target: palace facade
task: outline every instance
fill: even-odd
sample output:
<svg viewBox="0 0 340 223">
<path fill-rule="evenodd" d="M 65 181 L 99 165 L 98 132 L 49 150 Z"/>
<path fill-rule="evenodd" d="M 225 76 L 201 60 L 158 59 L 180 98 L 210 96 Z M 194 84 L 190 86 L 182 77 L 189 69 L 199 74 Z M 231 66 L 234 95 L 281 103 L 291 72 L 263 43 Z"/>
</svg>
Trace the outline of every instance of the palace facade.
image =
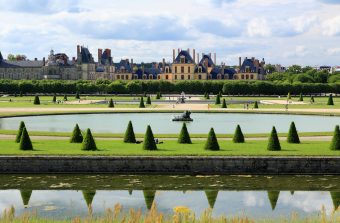
<svg viewBox="0 0 340 223">
<path fill-rule="evenodd" d="M 168 81 L 191 80 L 261 80 L 265 79 L 265 60 L 260 61 L 254 58 L 250 59 L 246 58 L 242 61 L 239 57 L 239 66 L 235 68 L 224 65 L 226 64 L 216 65 L 216 54 L 205 54 L 196 54 L 195 49 L 191 53 L 189 49 L 185 50 L 173 50 L 173 55 L 172 62 L 166 62 L 164 58 L 162 62 L 135 64 L 133 60 L 123 59 L 114 64 L 110 49 L 98 49 L 98 56 L 97 63 L 94 59 L 88 48 L 77 45 L 77 57 L 69 58 L 65 53 L 55 53 L 52 49 L 47 59 L 37 60 L 38 59 L 30 60 L 13 61 L 5 60 L 0 51 L 0 79 L 10 79 L 19 80 L 23 79 L 70 80 L 95 80 L 99 79 L 116 80 L 163 80 Z"/>
</svg>

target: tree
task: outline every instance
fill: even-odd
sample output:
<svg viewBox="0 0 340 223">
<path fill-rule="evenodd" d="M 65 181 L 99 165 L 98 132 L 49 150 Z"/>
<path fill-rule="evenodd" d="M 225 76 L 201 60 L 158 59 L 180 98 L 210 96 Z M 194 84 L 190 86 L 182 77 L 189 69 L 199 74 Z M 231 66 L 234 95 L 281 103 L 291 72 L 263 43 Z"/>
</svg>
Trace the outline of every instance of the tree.
<svg viewBox="0 0 340 223">
<path fill-rule="evenodd" d="M 304 94 L 300 93 L 299 100 L 297 101 L 303 101 L 303 95 Z"/>
<path fill-rule="evenodd" d="M 136 143 L 135 132 L 134 134 L 133 126 L 131 121 L 129 121 L 127 128 L 125 132 L 124 139 L 124 143 Z"/>
<path fill-rule="evenodd" d="M 289 129 L 287 140 L 288 143 L 297 144 L 301 143 L 300 142 L 297 130 L 296 129 L 295 123 L 293 122 L 292 122 Z"/>
<path fill-rule="evenodd" d="M 161 99 L 161 93 L 159 91 L 156 96 L 157 101 L 158 100 Z"/>
<path fill-rule="evenodd" d="M 288 100 L 292 99 L 291 98 L 291 92 L 288 92 L 287 99 Z"/>
<path fill-rule="evenodd" d="M 157 146 L 155 142 L 153 133 L 151 128 L 149 124 L 147 127 L 147 129 L 144 137 L 144 141 L 143 148 L 145 150 L 157 150 Z"/>
<path fill-rule="evenodd" d="M 237 125 L 233 138 L 233 142 L 236 143 L 244 143 L 245 141 L 244 136 L 240 127 L 240 125 Z"/>
<path fill-rule="evenodd" d="M 23 129 L 26 128 L 25 125 L 26 124 L 22 121 L 21 120 L 19 127 L 16 137 L 15 142 L 18 143 L 20 142 L 22 134 Z"/>
<path fill-rule="evenodd" d="M 82 145 L 82 150 L 87 151 L 96 151 L 97 149 L 97 147 L 93 137 L 90 129 L 88 128 L 85 135 Z"/>
<path fill-rule="evenodd" d="M 311 96 L 310 102 L 313 103 L 315 102 L 314 97 L 315 96 Z"/>
<path fill-rule="evenodd" d="M 211 128 L 209 132 L 207 140 L 204 149 L 205 147 L 205 150 L 217 151 L 220 150 L 220 149 L 215 133 L 213 128 Z"/>
<path fill-rule="evenodd" d="M 254 109 L 258 109 L 259 107 L 258 106 L 258 102 L 256 100 L 254 103 Z"/>
<path fill-rule="evenodd" d="M 328 100 L 327 105 L 332 106 L 334 105 L 333 96 L 334 95 L 330 94 Z"/>
<path fill-rule="evenodd" d="M 143 190 L 143 193 L 146 205 L 148 210 L 150 210 L 154 201 L 156 192 L 155 190 Z"/>
<path fill-rule="evenodd" d="M 33 150 L 33 146 L 28 133 L 25 127 L 24 127 L 22 131 L 21 139 L 20 140 L 19 149 L 22 150 Z"/>
<path fill-rule="evenodd" d="M 94 190 L 82 190 L 83 197 L 88 207 L 91 207 L 94 197 L 96 193 L 96 191 Z"/>
<path fill-rule="evenodd" d="M 70 143 L 82 143 L 83 141 L 83 136 L 79 127 L 78 124 L 76 124 L 72 133 L 72 135 L 70 139 Z"/>
<path fill-rule="evenodd" d="M 24 206 L 28 206 L 29 202 L 30 199 L 32 194 L 32 190 L 20 190 L 20 193 Z"/>
<path fill-rule="evenodd" d="M 182 128 L 180 132 L 179 138 L 178 139 L 178 143 L 183 144 L 192 144 L 192 142 L 189 134 L 187 128 L 186 123 L 183 123 Z"/>
<path fill-rule="evenodd" d="M 270 201 L 270 203 L 272 210 L 275 210 L 276 205 L 279 197 L 280 191 L 268 191 L 267 193 L 269 201 Z"/>
<path fill-rule="evenodd" d="M 226 100 L 223 98 L 222 104 L 221 108 L 227 108 Z"/>
<path fill-rule="evenodd" d="M 20 91 L 19 96 L 19 97 L 23 97 L 23 95 L 22 91 Z"/>
<path fill-rule="evenodd" d="M 33 104 L 36 105 L 40 105 L 40 100 L 38 95 L 35 95 L 35 96 Z"/>
<path fill-rule="evenodd" d="M 56 101 L 56 94 L 54 94 L 52 101 L 54 103 L 56 103 L 57 99 Z"/>
<path fill-rule="evenodd" d="M 270 135 L 268 143 L 267 150 L 272 151 L 279 151 L 281 150 L 281 146 L 279 140 L 275 126 L 274 128 L 273 126 L 272 131 Z"/>
<path fill-rule="evenodd" d="M 333 150 L 340 150 L 340 133 L 339 126 L 338 124 L 335 128 L 331 144 L 330 149 Z"/>
<path fill-rule="evenodd" d="M 221 104 L 220 97 L 219 93 L 218 95 L 217 93 L 215 103 L 217 105 Z"/>
<path fill-rule="evenodd" d="M 67 95 L 64 95 L 64 101 L 67 101 L 68 100 Z"/>
<path fill-rule="evenodd" d="M 110 98 L 108 106 L 110 108 L 114 108 L 114 104 L 112 98 Z"/>
<path fill-rule="evenodd" d="M 213 209 L 218 195 L 218 193 L 220 191 L 216 190 L 205 190 L 205 192 L 210 208 Z"/>
<path fill-rule="evenodd" d="M 80 99 L 80 97 L 79 92 L 76 92 L 75 99 Z"/>
<path fill-rule="evenodd" d="M 143 97 L 141 97 L 140 101 L 139 108 L 145 108 Z"/>
<path fill-rule="evenodd" d="M 206 98 L 207 99 L 209 100 L 210 98 L 209 93 L 207 93 Z"/>
<path fill-rule="evenodd" d="M 151 100 L 150 96 L 147 96 L 147 99 L 146 104 L 151 105 Z"/>
<path fill-rule="evenodd" d="M 340 205 L 340 192 L 330 192 L 331 197 L 333 204 L 334 210 L 337 210 Z"/>
<path fill-rule="evenodd" d="M 293 74 L 297 74 L 302 73 L 302 70 L 301 66 L 297 65 L 292 65 L 292 66 L 288 68 L 286 72 L 289 73 Z"/>
<path fill-rule="evenodd" d="M 276 67 L 274 65 L 270 64 L 266 64 L 265 67 L 266 73 L 269 74 L 270 74 L 276 71 Z"/>
</svg>

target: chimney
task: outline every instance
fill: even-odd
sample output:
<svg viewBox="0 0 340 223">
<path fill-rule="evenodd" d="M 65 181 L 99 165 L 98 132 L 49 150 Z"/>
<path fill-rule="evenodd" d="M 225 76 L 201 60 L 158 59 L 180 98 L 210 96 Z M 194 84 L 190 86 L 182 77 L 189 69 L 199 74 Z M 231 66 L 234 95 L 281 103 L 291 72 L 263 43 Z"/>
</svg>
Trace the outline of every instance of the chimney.
<svg viewBox="0 0 340 223">
<path fill-rule="evenodd" d="M 195 64 L 196 62 L 196 61 L 195 58 L 196 60 L 195 55 L 195 49 L 193 49 L 193 60 Z"/>
<path fill-rule="evenodd" d="M 178 55 L 180 53 L 180 49 L 178 47 Z"/>
<path fill-rule="evenodd" d="M 189 53 L 190 56 L 190 50 L 191 49 L 187 48 L 187 52 Z"/>
<path fill-rule="evenodd" d="M 197 62 L 199 65 L 200 61 L 199 52 L 198 54 L 197 52 Z"/>
<path fill-rule="evenodd" d="M 77 57 L 80 53 L 80 47 L 81 46 L 77 45 Z"/>
<path fill-rule="evenodd" d="M 165 69 L 165 58 L 163 58 L 162 63 L 162 70 L 164 73 Z"/>
<path fill-rule="evenodd" d="M 252 57 L 252 61 L 256 60 L 255 59 L 255 57 Z"/>
<path fill-rule="evenodd" d="M 44 67 L 46 63 L 45 58 L 44 56 L 43 58 L 43 65 Z"/>
<path fill-rule="evenodd" d="M 175 62 L 175 49 L 173 49 L 173 62 Z"/>
<path fill-rule="evenodd" d="M 204 61 L 204 64 L 207 70 L 208 67 L 208 59 L 207 57 Z"/>
<path fill-rule="evenodd" d="M 131 58 L 131 67 L 133 67 L 133 58 Z"/>
<path fill-rule="evenodd" d="M 209 53 L 209 57 L 211 58 L 211 53 Z"/>
<path fill-rule="evenodd" d="M 111 58 L 111 49 L 108 49 L 108 54 L 107 52 L 109 58 L 110 56 Z"/>
<path fill-rule="evenodd" d="M 214 53 L 214 63 L 216 66 L 216 53 Z"/>
<path fill-rule="evenodd" d="M 98 51 L 98 63 L 101 63 L 102 55 L 103 51 L 102 53 L 102 49 L 99 48 Z"/>
<path fill-rule="evenodd" d="M 75 62 L 76 61 L 75 57 L 72 57 L 72 62 Z"/>
<path fill-rule="evenodd" d="M 34 61 L 37 61 L 37 58 L 34 58 Z"/>
<path fill-rule="evenodd" d="M 241 68 L 242 59 L 243 58 L 239 57 L 239 68 Z"/>
</svg>

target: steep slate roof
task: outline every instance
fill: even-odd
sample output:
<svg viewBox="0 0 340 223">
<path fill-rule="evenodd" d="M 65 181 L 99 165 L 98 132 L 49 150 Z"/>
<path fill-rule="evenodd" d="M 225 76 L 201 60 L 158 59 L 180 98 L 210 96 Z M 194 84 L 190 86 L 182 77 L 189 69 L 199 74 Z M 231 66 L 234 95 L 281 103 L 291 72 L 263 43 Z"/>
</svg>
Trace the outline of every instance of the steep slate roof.
<svg viewBox="0 0 340 223">
<path fill-rule="evenodd" d="M 205 59 L 208 59 L 208 67 L 216 66 L 215 65 L 213 61 L 210 56 L 211 55 L 208 55 L 204 54 L 200 62 L 200 64 L 205 64 Z"/>
<path fill-rule="evenodd" d="M 149 78 L 150 73 L 151 75 L 152 73 L 153 79 L 157 79 L 157 75 L 161 73 L 161 70 L 158 68 L 146 68 L 144 71 L 144 72 Z"/>
<path fill-rule="evenodd" d="M 205 67 L 204 68 L 203 64 L 200 63 L 199 65 L 195 67 L 195 71 L 193 72 L 198 73 L 198 69 L 200 65 L 202 69 L 202 73 L 206 73 L 207 71 Z"/>
<path fill-rule="evenodd" d="M 179 63 L 182 61 L 180 60 L 183 55 L 185 59 L 185 63 L 194 63 L 194 62 L 189 52 L 184 50 L 182 50 L 178 55 L 175 60 L 175 63 Z"/>
<path fill-rule="evenodd" d="M 256 66 L 255 68 L 254 63 L 252 59 L 245 59 L 243 62 L 243 63 L 240 69 L 240 72 L 245 72 L 247 66 L 249 67 L 250 71 L 250 72 L 255 73 L 256 71 Z"/>
<path fill-rule="evenodd" d="M 214 67 L 211 71 L 210 73 L 212 77 L 212 79 L 217 79 L 217 75 L 223 73 L 222 67 Z M 224 71 L 224 75 L 228 75 L 228 79 L 233 79 L 233 77 L 236 72 L 236 70 L 232 68 L 226 68 L 225 66 Z"/>
<path fill-rule="evenodd" d="M 1 51 L 0 54 L 0 65 L 3 60 L 3 57 Z"/>
<path fill-rule="evenodd" d="M 123 59 L 117 64 L 115 64 L 116 67 L 119 71 L 122 67 L 128 72 L 132 72 L 132 68 L 129 61 L 127 60 L 123 60 Z"/>
<path fill-rule="evenodd" d="M 113 64 L 112 57 L 108 57 L 110 56 L 108 55 L 106 50 L 104 50 L 103 54 L 102 52 L 101 62 L 100 60 L 101 64 L 106 65 L 111 65 Z"/>
<path fill-rule="evenodd" d="M 28 60 L 22 61 L 9 61 L 5 60 L 1 63 L 0 67 L 8 68 L 12 68 L 29 67 L 33 68 L 36 67 L 42 67 L 43 65 L 43 61 L 37 60 L 39 61 L 32 61 Z"/>
<path fill-rule="evenodd" d="M 92 55 L 88 49 L 89 48 L 83 47 L 81 47 L 81 62 L 84 63 L 94 63 L 94 59 L 93 59 Z"/>
</svg>

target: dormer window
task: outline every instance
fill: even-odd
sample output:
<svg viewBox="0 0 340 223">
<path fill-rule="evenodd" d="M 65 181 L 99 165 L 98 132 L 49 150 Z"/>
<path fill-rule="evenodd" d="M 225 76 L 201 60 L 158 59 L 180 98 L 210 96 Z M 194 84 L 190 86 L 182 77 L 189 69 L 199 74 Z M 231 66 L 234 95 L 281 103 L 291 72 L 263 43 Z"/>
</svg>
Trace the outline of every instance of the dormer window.
<svg viewBox="0 0 340 223">
<path fill-rule="evenodd" d="M 199 67 L 198 70 L 199 73 L 202 73 L 202 67 Z"/>
<path fill-rule="evenodd" d="M 185 63 L 185 57 L 183 56 L 181 56 L 180 61 L 180 63 Z"/>
<path fill-rule="evenodd" d="M 245 67 L 245 72 L 248 73 L 250 72 L 250 67 L 248 66 Z"/>
</svg>

